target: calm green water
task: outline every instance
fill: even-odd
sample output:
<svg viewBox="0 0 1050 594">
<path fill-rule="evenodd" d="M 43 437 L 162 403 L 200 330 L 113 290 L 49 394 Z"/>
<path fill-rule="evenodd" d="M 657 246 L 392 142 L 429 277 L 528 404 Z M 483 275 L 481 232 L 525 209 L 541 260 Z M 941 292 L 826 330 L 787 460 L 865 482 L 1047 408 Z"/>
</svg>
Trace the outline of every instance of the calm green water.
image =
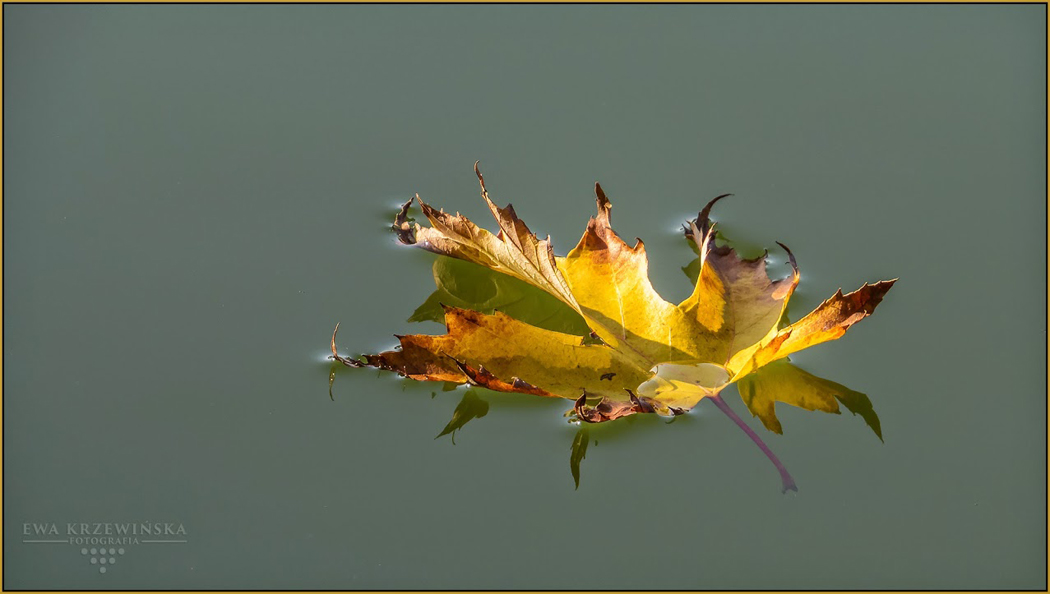
<svg viewBox="0 0 1050 594">
<path fill-rule="evenodd" d="M 4 586 L 8 588 L 1046 588 L 1045 7 L 1039 6 L 86 6 L 4 7 Z M 715 194 L 736 193 L 716 208 L 720 227 L 746 251 L 789 244 L 803 271 L 791 314 L 803 314 L 839 289 L 900 276 L 878 311 L 840 340 L 792 357 L 800 367 L 869 395 L 882 421 L 883 445 L 858 417 L 778 408 L 785 435 L 766 433 L 730 389 L 725 399 L 757 429 L 793 473 L 800 491 L 782 496 L 776 472 L 743 433 L 708 402 L 669 425 L 655 416 L 594 427 L 577 491 L 568 466 L 576 429 L 561 416 L 571 403 L 482 392 L 471 405 L 487 414 L 436 440 L 465 393 L 341 368 L 329 399 L 328 339 L 337 321 L 344 353 L 372 352 L 394 345 L 393 333 L 440 332 L 439 324 L 406 320 L 434 289 L 431 254 L 398 246 L 386 227 L 397 203 L 418 192 L 431 203 L 487 223 L 471 166 L 480 158 L 493 199 L 508 203 L 562 254 L 576 242 L 593 210 L 592 183 L 599 179 L 615 204 L 613 223 L 624 238 L 644 237 L 655 287 L 671 302 L 687 297 L 691 285 L 681 270 L 693 257 L 677 228 Z M 80 524 L 170 523 L 174 530 L 94 555 Z"/>
</svg>

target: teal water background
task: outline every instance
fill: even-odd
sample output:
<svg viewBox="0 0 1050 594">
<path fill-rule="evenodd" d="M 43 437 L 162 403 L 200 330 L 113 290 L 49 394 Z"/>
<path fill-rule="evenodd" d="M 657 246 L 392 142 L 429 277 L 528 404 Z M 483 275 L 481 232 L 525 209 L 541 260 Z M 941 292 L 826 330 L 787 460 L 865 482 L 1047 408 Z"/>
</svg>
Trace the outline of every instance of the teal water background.
<svg viewBox="0 0 1050 594">
<path fill-rule="evenodd" d="M 11 588 L 526 588 L 677 589 L 1046 588 L 1046 10 L 1044 6 L 4 6 L 4 587 Z M 398 246 L 387 228 L 396 204 L 418 192 L 430 203 L 489 225 L 471 166 L 479 158 L 495 201 L 513 203 L 521 217 L 563 255 L 578 239 L 594 207 L 592 185 L 598 179 L 614 203 L 613 224 L 623 237 L 645 239 L 655 288 L 673 302 L 691 291 L 681 268 L 693 258 L 678 227 L 718 193 L 733 192 L 714 212 L 724 233 L 749 250 L 771 247 L 773 271 L 786 271 L 774 240 L 792 247 L 803 274 L 791 311 L 804 313 L 836 291 L 887 278 L 901 278 L 876 312 L 842 339 L 792 357 L 802 368 L 869 395 L 882 421 L 884 445 L 855 417 L 780 408 L 783 437 L 765 432 L 731 389 L 725 399 L 763 435 L 797 480 L 800 492 L 782 496 L 776 473 L 745 435 L 707 402 L 669 426 L 656 417 L 595 428 L 577 491 L 568 468 L 574 429 L 561 415 L 571 403 L 483 392 L 490 411 L 455 434 L 435 439 L 464 395 L 370 371 L 340 370 L 329 400 L 328 340 L 337 321 L 343 352 L 372 352 L 394 345 L 393 333 L 440 332 L 438 324 L 405 321 L 433 290 L 432 255 Z M 74 544 L 26 543 L 26 523 L 172 522 L 184 525 L 187 543 L 133 545 L 104 576 Z"/>
</svg>

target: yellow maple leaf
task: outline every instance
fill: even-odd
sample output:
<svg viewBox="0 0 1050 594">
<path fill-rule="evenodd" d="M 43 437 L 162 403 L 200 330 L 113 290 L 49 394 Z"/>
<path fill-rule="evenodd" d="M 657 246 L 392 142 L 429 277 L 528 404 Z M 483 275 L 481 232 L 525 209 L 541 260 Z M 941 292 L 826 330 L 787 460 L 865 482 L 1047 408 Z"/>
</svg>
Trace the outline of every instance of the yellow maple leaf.
<svg viewBox="0 0 1050 594">
<path fill-rule="evenodd" d="M 788 249 L 793 274 L 781 280 L 769 279 L 764 258 L 742 259 L 731 247 L 717 245 L 709 216 L 712 206 L 725 196 L 713 199 L 685 229 L 699 255 L 699 269 L 693 293 L 679 305 L 667 302 L 651 286 L 644 243 L 629 246 L 611 229 L 611 203 L 598 183 L 595 187 L 597 210 L 577 245 L 564 257 L 555 256 L 549 239 L 538 239 L 509 205 L 503 209 L 491 202 L 476 163 L 482 197 L 499 225 L 496 234 L 479 227 L 464 216 L 445 213 L 414 197 L 431 226 L 418 225 L 407 218 L 412 199 L 403 205 L 393 225 L 400 241 L 435 253 L 470 262 L 545 292 L 564 310 L 555 316 L 562 328 L 589 328 L 589 338 L 521 319 L 468 302 L 471 308 L 442 304 L 446 335 L 399 335 L 400 349 L 366 356 L 363 361 L 339 356 L 332 338 L 333 357 L 349 366 L 370 366 L 393 371 L 412 379 L 465 383 L 502 391 L 572 399 L 576 416 L 584 422 L 602 422 L 637 413 L 682 414 L 707 397 L 749 434 L 780 470 L 786 490 L 795 483 L 761 439 L 718 396 L 727 385 L 739 381 L 745 405 L 769 429 L 780 432 L 773 405 L 780 401 L 807 409 L 838 413 L 837 397 L 854 413 L 861 414 L 881 439 L 881 431 L 866 396 L 801 371 L 785 362 L 769 365 L 804 348 L 841 337 L 849 327 L 872 313 L 896 279 L 879 282 L 844 295 L 840 291 L 795 323 L 780 328 L 788 301 L 799 281 L 798 267 Z M 499 284 L 484 301 L 522 289 Z M 435 277 L 441 287 L 441 276 L 435 264 Z"/>
</svg>

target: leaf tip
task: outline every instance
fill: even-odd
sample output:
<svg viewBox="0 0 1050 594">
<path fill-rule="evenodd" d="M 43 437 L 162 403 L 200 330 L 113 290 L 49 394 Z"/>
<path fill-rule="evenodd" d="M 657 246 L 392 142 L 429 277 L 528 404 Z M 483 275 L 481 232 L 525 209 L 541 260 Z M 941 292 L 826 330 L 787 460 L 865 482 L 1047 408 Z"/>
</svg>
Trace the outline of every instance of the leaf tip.
<svg viewBox="0 0 1050 594">
<path fill-rule="evenodd" d="M 778 245 L 787 252 L 789 259 L 789 263 L 793 270 L 794 277 L 797 279 L 800 275 L 799 270 L 796 259 L 794 255 L 790 249 L 784 244 L 776 240 L 777 245 Z"/>
<path fill-rule="evenodd" d="M 611 202 L 608 198 L 604 191 L 599 182 L 595 181 L 594 189 L 599 207 L 601 208 L 603 205 L 607 207 L 611 207 Z"/>
<path fill-rule="evenodd" d="M 474 165 L 474 171 L 480 183 L 482 196 L 488 200 L 487 192 L 483 175 L 480 170 L 479 166 L 480 160 L 477 160 Z"/>
<path fill-rule="evenodd" d="M 597 213 L 598 220 L 606 227 L 610 227 L 611 215 L 611 202 L 600 185 L 596 180 L 594 188 L 596 197 Z"/>
<path fill-rule="evenodd" d="M 416 235 L 415 228 L 409 222 L 409 210 L 412 204 L 413 200 L 418 200 L 426 214 L 426 209 L 419 197 L 418 192 L 415 196 L 402 204 L 396 216 L 391 228 L 397 235 L 398 241 L 405 245 L 412 245 L 416 243 Z"/>
<path fill-rule="evenodd" d="M 332 334 L 331 339 L 331 350 L 333 357 L 338 357 L 338 354 L 336 344 L 336 338 L 340 323 L 337 322 Z"/>
<path fill-rule="evenodd" d="M 701 230 L 705 230 L 709 223 L 709 216 L 712 209 L 715 204 L 726 197 L 733 196 L 733 193 L 726 193 L 716 197 L 707 203 L 700 212 L 696 220 L 697 225 L 701 227 Z"/>
</svg>

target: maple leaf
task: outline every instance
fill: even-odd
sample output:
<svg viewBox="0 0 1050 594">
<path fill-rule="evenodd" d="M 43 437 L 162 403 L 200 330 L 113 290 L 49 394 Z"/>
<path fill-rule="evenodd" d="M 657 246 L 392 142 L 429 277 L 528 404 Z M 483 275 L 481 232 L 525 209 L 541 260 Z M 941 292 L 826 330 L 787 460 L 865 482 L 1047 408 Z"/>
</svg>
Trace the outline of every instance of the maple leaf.
<svg viewBox="0 0 1050 594">
<path fill-rule="evenodd" d="M 841 337 L 849 327 L 871 314 L 896 280 L 882 281 L 846 294 L 839 291 L 799 321 L 781 327 L 787 304 L 800 279 L 794 256 L 783 244 L 793 271 L 787 278 L 772 281 L 767 274 L 765 256 L 745 260 L 727 245 L 717 245 L 710 211 L 727 194 L 710 201 L 684 229 L 700 258 L 693 293 L 678 305 L 665 301 L 651 286 L 644 243 L 629 246 L 611 229 L 611 203 L 599 184 L 595 184 L 597 210 L 576 246 L 564 257 L 555 257 L 550 238 L 538 239 L 509 205 L 501 209 L 490 200 L 483 177 L 475 164 L 482 196 L 500 228 L 495 235 L 461 215 L 437 210 L 414 196 L 430 226 L 419 225 L 407 217 L 413 200 L 405 202 L 392 225 L 400 241 L 498 273 L 468 289 L 446 271 L 459 265 L 443 259 L 434 264 L 438 290 L 410 319 L 442 319 L 448 331 L 443 335 L 399 335 L 400 349 L 353 359 L 339 356 L 332 336 L 333 357 L 347 366 L 370 366 L 393 371 L 412 379 L 470 384 L 495 390 L 574 400 L 573 412 L 582 422 L 603 422 L 638 413 L 681 414 L 708 398 L 747 433 L 779 469 L 785 490 L 795 488 L 794 481 L 763 441 L 721 400 L 720 391 L 737 381 L 746 407 L 771 431 L 782 432 L 775 414 L 775 402 L 837 414 L 839 401 L 866 422 L 881 439 L 881 429 L 867 396 L 804 372 L 780 359 L 810 346 Z M 578 459 L 574 456 L 574 475 L 578 481 Z"/>
</svg>

